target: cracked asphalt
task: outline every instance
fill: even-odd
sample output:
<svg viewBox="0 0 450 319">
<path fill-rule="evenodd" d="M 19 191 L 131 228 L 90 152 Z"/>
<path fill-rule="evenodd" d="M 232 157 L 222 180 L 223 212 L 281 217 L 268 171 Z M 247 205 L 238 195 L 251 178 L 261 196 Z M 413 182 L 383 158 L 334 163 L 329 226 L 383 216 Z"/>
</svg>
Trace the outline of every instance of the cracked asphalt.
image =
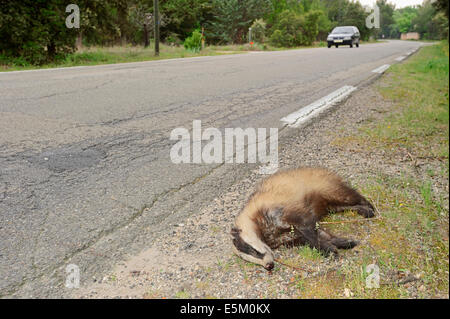
<svg viewBox="0 0 450 319">
<path fill-rule="evenodd" d="M 398 56 L 421 45 L 416 42 L 389 41 L 382 43 L 362 45 L 358 48 L 326 48 L 254 53 L 60 69 L 0 73 L 0 297 L 60 298 L 70 296 L 70 289 L 65 288 L 66 266 L 73 263 L 80 267 L 81 283 L 95 281 L 120 261 L 156 243 L 161 235 L 170 231 L 170 225 L 181 223 L 218 197 L 225 188 L 239 181 L 257 167 L 253 164 L 172 164 L 169 151 L 176 141 L 170 141 L 170 132 L 177 127 L 192 129 L 192 120 L 202 120 L 202 127 L 280 128 L 279 144 L 288 143 L 290 134 L 301 134 L 301 129 L 284 128 L 281 118 L 345 85 L 359 86 L 377 75 L 370 71 L 384 64 L 392 64 Z"/>
</svg>

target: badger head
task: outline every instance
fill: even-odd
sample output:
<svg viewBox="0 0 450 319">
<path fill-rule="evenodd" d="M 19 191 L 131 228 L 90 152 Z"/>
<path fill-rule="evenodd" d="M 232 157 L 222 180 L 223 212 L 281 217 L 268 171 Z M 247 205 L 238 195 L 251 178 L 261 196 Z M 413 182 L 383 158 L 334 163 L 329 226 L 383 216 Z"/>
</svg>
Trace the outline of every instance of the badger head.
<svg viewBox="0 0 450 319">
<path fill-rule="evenodd" d="M 272 270 L 274 266 L 274 259 L 273 254 L 270 248 L 263 242 L 259 238 L 255 232 L 251 230 L 244 230 L 237 227 L 232 227 L 231 234 L 233 238 L 233 249 L 236 254 L 243 259 L 250 262 L 261 265 L 267 270 Z"/>
</svg>

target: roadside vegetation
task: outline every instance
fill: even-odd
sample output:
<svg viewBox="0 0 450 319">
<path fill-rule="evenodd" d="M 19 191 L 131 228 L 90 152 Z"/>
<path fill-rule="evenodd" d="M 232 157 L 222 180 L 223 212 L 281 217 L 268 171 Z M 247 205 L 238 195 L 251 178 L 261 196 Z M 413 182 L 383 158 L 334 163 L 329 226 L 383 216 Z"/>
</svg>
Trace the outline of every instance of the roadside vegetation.
<svg viewBox="0 0 450 319">
<path fill-rule="evenodd" d="M 34 65 L 21 58 L 12 59 L 7 61 L 0 58 L 0 71 L 12 71 L 60 67 L 87 66 L 106 64 L 160 60 L 166 59 L 221 55 L 230 54 L 247 53 L 253 51 L 270 51 L 294 49 L 318 47 L 326 47 L 326 42 L 316 42 L 308 46 L 295 47 L 291 48 L 281 47 L 275 47 L 269 44 L 262 44 L 256 43 L 252 45 L 248 44 L 212 45 L 205 46 L 202 50 L 195 48 L 163 44 L 160 44 L 160 55 L 155 57 L 153 48 L 149 47 L 147 48 L 139 46 L 122 46 L 100 47 L 99 46 L 85 47 L 73 53 L 68 54 L 65 58 L 52 62 L 40 65 Z"/>
<path fill-rule="evenodd" d="M 422 48 L 417 54 L 404 63 L 393 66 L 377 86 L 382 96 L 394 104 L 395 110 L 381 121 L 364 124 L 359 130 L 359 134 L 336 138 L 335 144 L 345 148 L 363 148 L 369 154 L 383 154 L 386 162 L 404 161 L 411 166 L 411 170 L 403 170 L 398 174 L 382 173 L 359 186 L 365 194 L 374 194 L 373 201 L 382 215 L 370 228 L 370 234 L 367 247 L 360 251 L 357 262 L 352 259 L 341 269 L 319 282 L 305 280 L 297 283 L 303 292 L 312 297 L 334 297 L 335 292 L 342 292 L 346 287 L 349 296 L 359 298 L 448 297 L 449 277 L 449 208 L 448 185 L 449 163 L 449 47 L 447 42 Z M 347 215 L 334 215 L 325 220 L 326 227 L 336 233 L 352 233 L 361 238 L 367 231 L 360 222 L 348 223 L 339 221 L 353 219 Z M 380 289 L 367 289 L 364 282 L 367 277 L 366 266 L 373 263 L 380 267 Z M 311 255 L 308 249 L 301 249 L 300 258 Z"/>
<path fill-rule="evenodd" d="M 181 58 L 246 53 L 253 51 L 272 51 L 289 50 L 309 48 L 326 47 L 326 42 L 319 41 L 307 46 L 287 47 L 277 47 L 267 44 L 254 43 L 253 45 L 247 44 L 213 45 L 206 46 L 201 50 L 172 45 L 160 44 L 160 55 L 155 57 L 153 48 L 149 47 L 135 46 L 130 45 L 126 46 L 121 46 L 101 47 L 95 46 L 82 48 L 76 52 L 69 54 L 63 59 L 41 65 L 34 65 L 21 58 L 18 58 L 6 61 L 0 59 L 0 71 L 14 71 L 40 69 L 60 67 L 87 66 L 107 64 L 148 61 Z M 375 43 L 383 41 L 371 40 L 364 43 Z"/>
<path fill-rule="evenodd" d="M 213 55 L 226 50 L 216 46 L 237 46 L 233 51 L 247 51 L 251 41 L 251 48 L 265 50 L 315 46 L 326 41 L 328 33 L 337 25 L 354 25 L 358 27 L 363 41 L 384 38 L 399 38 L 401 32 L 419 31 L 422 39 L 443 39 L 448 37 L 448 2 L 439 0 L 433 3 L 427 0 L 420 6 L 398 9 L 386 0 L 378 0 L 377 4 L 380 9 L 381 28 L 367 28 L 365 21 L 369 13 L 359 2 L 348 0 L 174 0 L 160 1 L 160 39 L 163 44 L 160 57 L 153 56 L 150 48 L 154 41 L 154 22 L 153 1 L 143 0 L 100 0 L 96 1 L 84 0 L 77 1 L 80 13 L 79 28 L 68 28 L 65 21 L 69 14 L 60 0 L 37 1 L 26 0 L 18 2 L 6 2 L 0 6 L 0 70 L 14 70 L 35 67 L 46 67 L 141 61 L 148 60 L 201 55 Z"/>
</svg>

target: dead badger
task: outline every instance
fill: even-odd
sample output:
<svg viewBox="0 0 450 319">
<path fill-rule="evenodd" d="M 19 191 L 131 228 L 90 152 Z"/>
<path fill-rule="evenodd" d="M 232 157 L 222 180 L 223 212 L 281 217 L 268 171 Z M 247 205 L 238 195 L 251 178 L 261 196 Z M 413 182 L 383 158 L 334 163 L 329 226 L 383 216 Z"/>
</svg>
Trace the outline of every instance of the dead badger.
<svg viewBox="0 0 450 319">
<path fill-rule="evenodd" d="M 339 238 L 317 227 L 317 223 L 330 212 L 340 212 L 352 209 L 367 218 L 375 216 L 373 206 L 361 195 L 355 190 L 346 184 L 339 176 L 328 170 L 319 168 L 300 168 L 276 173 L 263 181 L 252 195 L 244 208 L 235 221 L 235 225 L 231 231 L 234 252 L 243 259 L 261 265 L 270 271 L 274 266 L 274 259 L 272 250 L 282 245 L 302 245 L 306 244 L 317 249 L 327 255 L 331 253 L 337 254 L 337 249 L 349 249 L 355 247 L 357 242 L 349 239 Z"/>
</svg>

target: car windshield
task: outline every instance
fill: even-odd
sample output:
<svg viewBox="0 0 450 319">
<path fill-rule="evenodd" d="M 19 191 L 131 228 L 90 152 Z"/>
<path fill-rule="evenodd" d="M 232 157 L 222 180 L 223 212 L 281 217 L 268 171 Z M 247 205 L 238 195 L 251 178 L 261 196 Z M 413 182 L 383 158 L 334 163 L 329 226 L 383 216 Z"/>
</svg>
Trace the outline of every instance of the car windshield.
<svg viewBox="0 0 450 319">
<path fill-rule="evenodd" d="M 352 27 L 335 27 L 337 28 L 333 29 L 332 34 L 352 34 L 354 31 Z"/>
</svg>

